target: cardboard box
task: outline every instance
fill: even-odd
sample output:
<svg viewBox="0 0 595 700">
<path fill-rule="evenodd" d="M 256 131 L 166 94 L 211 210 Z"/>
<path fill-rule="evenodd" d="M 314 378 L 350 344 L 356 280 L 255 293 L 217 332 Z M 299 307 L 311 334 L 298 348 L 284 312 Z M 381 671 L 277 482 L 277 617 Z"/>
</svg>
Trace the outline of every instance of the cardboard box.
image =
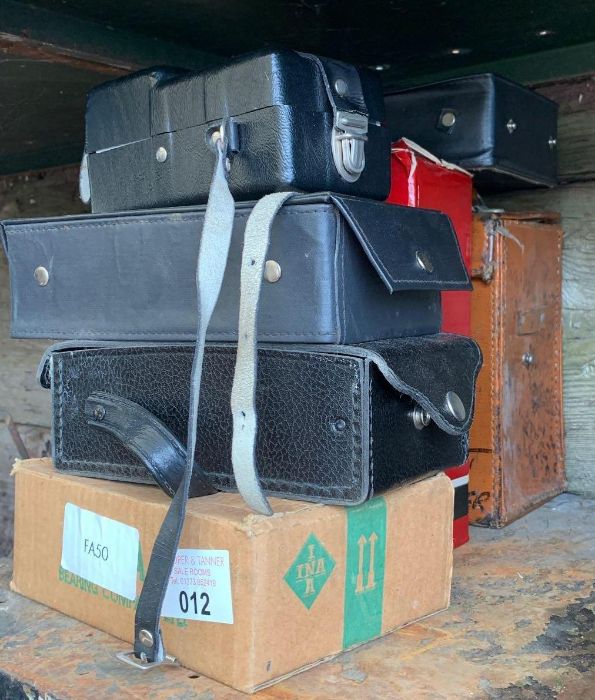
<svg viewBox="0 0 595 700">
<path fill-rule="evenodd" d="M 166 650 L 187 667 L 243 691 L 252 692 L 347 649 L 446 608 L 449 603 L 452 561 L 453 486 L 445 475 L 440 473 L 391 491 L 359 507 L 342 508 L 272 498 L 273 518 L 253 514 L 236 494 L 219 494 L 190 500 L 180 547 L 180 558 L 172 573 L 174 598 L 192 619 L 164 618 L 162 626 Z M 124 595 L 131 568 L 133 585 L 139 593 L 153 543 L 170 501 L 158 488 L 70 476 L 54 471 L 50 460 L 26 460 L 15 464 L 16 504 L 13 590 L 131 642 L 135 601 Z M 94 582 L 71 571 L 91 560 L 99 563 L 92 571 Z M 137 554 L 121 551 L 137 529 L 140 540 Z M 115 561 L 120 563 L 106 585 L 102 566 Z M 101 537 L 92 532 L 98 520 L 103 527 Z M 432 502 L 432 519 L 427 518 L 426 504 Z M 108 529 L 121 528 L 115 541 Z M 63 544 L 66 511 L 67 538 Z"/>
</svg>

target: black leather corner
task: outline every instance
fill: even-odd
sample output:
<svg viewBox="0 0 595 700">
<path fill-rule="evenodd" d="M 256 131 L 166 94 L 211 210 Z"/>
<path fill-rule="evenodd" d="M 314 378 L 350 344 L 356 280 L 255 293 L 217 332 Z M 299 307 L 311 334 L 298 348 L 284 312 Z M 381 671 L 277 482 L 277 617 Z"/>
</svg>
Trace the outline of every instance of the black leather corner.
<svg viewBox="0 0 595 700">
<path fill-rule="evenodd" d="M 358 346 L 371 352 L 371 360 L 394 389 L 407 395 L 428 412 L 438 427 L 451 435 L 461 435 L 469 431 L 473 417 L 476 380 L 482 365 L 482 354 L 479 346 L 473 339 L 451 334 L 437 334 L 412 338 L 374 341 Z M 465 414 L 464 418 L 458 418 L 448 409 L 447 394 L 454 391 L 461 401 Z"/>
<path fill-rule="evenodd" d="M 342 213 L 361 245 L 364 252 L 390 292 L 419 289 L 460 290 L 473 289 L 464 263 L 453 226 L 448 216 L 436 211 L 404 206 L 366 201 L 362 199 L 332 194 L 331 198 Z M 431 262 L 431 269 L 424 269 L 417 261 L 418 252 Z"/>
</svg>

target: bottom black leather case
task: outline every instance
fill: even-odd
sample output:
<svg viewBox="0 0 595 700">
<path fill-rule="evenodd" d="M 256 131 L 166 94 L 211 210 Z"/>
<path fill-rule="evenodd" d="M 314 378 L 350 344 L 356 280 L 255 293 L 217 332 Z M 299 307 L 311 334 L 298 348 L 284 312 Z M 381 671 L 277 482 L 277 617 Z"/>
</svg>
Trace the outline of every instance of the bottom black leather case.
<svg viewBox="0 0 595 700">
<path fill-rule="evenodd" d="M 260 345 L 256 402 L 259 423 L 256 451 L 260 482 L 268 495 L 338 504 L 356 504 L 395 484 L 427 472 L 463 463 L 467 456 L 467 436 L 473 413 L 475 380 L 481 364 L 481 352 L 474 341 L 460 336 L 442 334 L 373 342 L 352 346 Z M 81 475 L 138 482 L 152 482 L 142 460 L 101 424 L 114 421 L 112 395 L 141 406 L 134 428 L 134 441 L 142 440 L 142 421 L 149 411 L 185 446 L 193 345 L 108 345 L 82 349 L 60 346 L 53 348 L 41 376 L 42 385 L 53 389 L 53 455 L 56 468 Z M 210 344 L 205 354 L 195 461 L 215 489 L 234 490 L 231 456 L 232 422 L 230 396 L 236 353 L 235 344 Z"/>
</svg>

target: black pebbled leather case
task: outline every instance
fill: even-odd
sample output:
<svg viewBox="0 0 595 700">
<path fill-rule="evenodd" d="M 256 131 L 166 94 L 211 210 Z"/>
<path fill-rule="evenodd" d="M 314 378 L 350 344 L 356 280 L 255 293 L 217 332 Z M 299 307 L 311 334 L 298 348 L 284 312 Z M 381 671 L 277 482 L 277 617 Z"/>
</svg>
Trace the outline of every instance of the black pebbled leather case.
<svg viewBox="0 0 595 700">
<path fill-rule="evenodd" d="M 453 79 L 405 90 L 386 97 L 387 122 L 392 142 L 404 137 L 411 139 L 437 156 L 473 172 L 475 185 L 480 192 L 525 188 L 540 185 L 555 186 L 557 174 L 557 104 L 537 93 L 508 79 L 492 74 L 480 74 Z"/>
<path fill-rule="evenodd" d="M 292 51 L 276 51 L 245 56 L 214 70 L 198 73 L 172 68 L 153 68 L 114 80 L 93 89 L 88 96 L 86 120 L 86 156 L 92 211 L 100 212 L 206 203 L 215 160 L 212 136 L 224 124 L 231 192 L 236 200 L 252 200 L 274 191 L 331 191 L 385 200 L 390 187 L 390 145 L 384 121 L 384 104 L 380 80 L 371 71 L 335 61 Z M 343 165 L 350 171 L 342 175 Z"/>
<path fill-rule="evenodd" d="M 467 436 L 473 413 L 475 382 L 482 356 L 475 342 L 462 336 L 440 335 L 368 343 L 355 346 L 318 346 L 276 345 L 260 346 L 256 399 L 259 427 L 256 449 L 259 476 L 267 494 L 337 504 L 356 504 L 395 484 L 425 473 L 465 462 L 467 454 Z M 43 366 L 41 384 L 52 389 L 54 457 L 56 468 L 81 475 L 131 481 L 152 481 L 141 460 L 101 424 L 113 422 L 109 395 L 132 401 L 160 421 L 185 446 L 188 411 L 188 387 L 194 346 L 108 346 L 82 349 L 56 346 Z M 230 396 L 236 353 L 235 345 L 207 345 L 200 405 L 196 462 L 203 469 L 209 482 L 217 489 L 233 490 Z M 132 431 L 136 437 L 143 435 L 142 416 Z"/>
<path fill-rule="evenodd" d="M 275 275 L 263 284 L 259 308 L 258 331 L 260 342 L 352 343 L 381 338 L 418 335 L 438 332 L 440 325 L 440 291 L 471 288 L 453 229 L 448 217 L 437 212 L 329 194 L 294 197 L 275 217 L 268 254 Z M 14 337 L 170 342 L 194 340 L 197 325 L 195 276 L 196 260 L 205 206 L 170 210 L 4 222 L 3 229 L 11 277 L 11 331 Z M 222 290 L 209 327 L 208 341 L 232 341 L 237 339 L 240 265 L 244 228 L 253 204 L 237 204 L 233 236 Z"/>
</svg>

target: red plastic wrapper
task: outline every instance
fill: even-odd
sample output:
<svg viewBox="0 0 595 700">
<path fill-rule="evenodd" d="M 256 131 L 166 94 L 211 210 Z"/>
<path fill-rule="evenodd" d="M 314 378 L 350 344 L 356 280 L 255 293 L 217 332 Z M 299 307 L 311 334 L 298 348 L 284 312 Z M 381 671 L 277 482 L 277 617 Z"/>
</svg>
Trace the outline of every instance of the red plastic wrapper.
<svg viewBox="0 0 595 700">
<path fill-rule="evenodd" d="M 410 140 L 403 138 L 392 145 L 391 172 L 391 189 L 387 201 L 396 204 L 439 210 L 448 215 L 454 226 L 466 267 L 470 273 L 472 222 L 472 175 L 459 167 L 441 160 Z M 455 483 L 455 515 L 453 536 L 455 548 L 469 541 L 469 521 L 467 511 L 467 501 L 469 474 L 469 463 L 444 471 Z M 470 335 L 470 291 L 465 291 L 442 292 L 442 331 Z"/>
</svg>

